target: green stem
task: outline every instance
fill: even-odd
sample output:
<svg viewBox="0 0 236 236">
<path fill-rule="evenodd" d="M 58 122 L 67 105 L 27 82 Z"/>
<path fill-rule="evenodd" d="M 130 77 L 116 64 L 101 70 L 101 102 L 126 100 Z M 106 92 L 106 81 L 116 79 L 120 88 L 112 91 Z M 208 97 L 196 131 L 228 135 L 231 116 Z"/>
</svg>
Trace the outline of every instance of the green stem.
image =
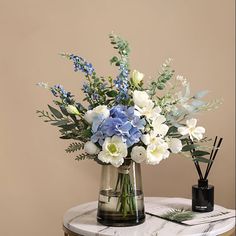
<svg viewBox="0 0 236 236">
<path fill-rule="evenodd" d="M 135 195 L 132 183 L 130 177 L 129 173 L 119 173 L 118 175 L 115 191 L 117 191 L 119 185 L 120 190 L 120 194 L 118 198 L 116 209 L 118 211 L 122 214 L 123 217 L 125 217 L 129 214 L 134 214 L 136 209 Z"/>
</svg>

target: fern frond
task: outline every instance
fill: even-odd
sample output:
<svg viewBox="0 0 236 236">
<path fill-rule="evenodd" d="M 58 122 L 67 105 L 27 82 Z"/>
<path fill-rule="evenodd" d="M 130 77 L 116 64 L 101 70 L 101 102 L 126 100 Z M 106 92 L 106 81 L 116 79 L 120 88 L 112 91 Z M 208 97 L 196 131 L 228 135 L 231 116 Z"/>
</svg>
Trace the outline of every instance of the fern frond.
<svg viewBox="0 0 236 236">
<path fill-rule="evenodd" d="M 87 159 L 87 160 L 91 160 L 95 158 L 97 156 L 95 155 L 91 155 L 87 153 L 81 153 L 83 154 L 78 154 L 80 155 L 76 156 L 75 160 L 79 161 Z"/>
<path fill-rule="evenodd" d="M 75 143 L 71 143 L 67 149 L 64 150 L 68 153 L 72 153 L 73 152 L 78 151 L 84 148 L 84 143 L 80 142 L 82 143 L 78 142 L 73 142 Z"/>
<path fill-rule="evenodd" d="M 194 216 L 194 213 L 192 211 L 183 209 L 171 209 L 171 210 L 161 216 L 163 218 L 173 221 L 181 223 L 182 222 L 187 220 L 191 220 Z"/>
</svg>

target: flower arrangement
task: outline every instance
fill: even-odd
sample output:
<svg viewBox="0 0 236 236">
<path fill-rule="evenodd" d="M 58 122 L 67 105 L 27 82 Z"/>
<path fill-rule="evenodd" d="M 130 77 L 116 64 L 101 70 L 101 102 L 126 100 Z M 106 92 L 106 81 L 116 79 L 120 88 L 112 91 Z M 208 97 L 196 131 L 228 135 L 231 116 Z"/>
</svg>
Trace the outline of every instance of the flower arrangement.
<svg viewBox="0 0 236 236">
<path fill-rule="evenodd" d="M 202 138 L 206 130 L 202 127 L 197 125 L 197 119 L 193 118 L 196 113 L 217 107 L 220 101 L 205 102 L 201 99 L 207 94 L 207 91 L 202 91 L 192 96 L 190 92 L 189 82 L 182 76 L 174 76 L 174 71 L 170 66 L 171 59 L 166 60 L 156 78 L 147 87 L 143 81 L 144 75 L 135 69 L 131 74 L 128 56 L 130 51 L 128 42 L 111 33 L 110 37 L 111 43 L 118 52 L 119 57 L 115 56 L 110 60 L 111 64 L 115 64 L 119 69 L 119 75 L 114 79 L 111 77 L 102 77 L 97 75 L 91 63 L 78 56 L 71 54 L 60 54 L 64 57 L 72 61 L 74 65 L 74 71 L 80 71 L 84 73 L 86 81 L 82 89 L 86 98 L 82 99 L 89 104 L 88 107 L 75 100 L 73 95 L 65 90 L 62 85 L 56 85 L 52 87 L 45 83 L 37 84 L 51 91 L 55 98 L 54 103 L 59 109 L 49 106 L 50 113 L 46 111 L 37 111 L 40 117 L 44 118 L 46 122 L 50 122 L 53 126 L 57 126 L 61 134 L 61 139 L 72 139 L 77 141 L 69 146 L 66 150 L 68 152 L 74 152 L 83 148 L 86 153 L 77 155 L 77 160 L 88 159 L 92 159 L 100 163 L 111 164 L 118 167 L 124 162 L 124 158 L 131 157 L 134 161 L 139 163 L 143 162 L 153 165 L 169 157 L 170 153 L 177 153 L 195 150 L 192 154 L 197 161 L 204 161 L 204 155 L 209 154 L 204 151 L 200 151 L 197 142 L 207 140 Z M 162 96 L 158 91 L 162 90 L 168 88 L 166 93 Z"/>
<path fill-rule="evenodd" d="M 75 72 L 82 72 L 86 78 L 82 90 L 84 94 L 83 104 L 75 100 L 74 96 L 60 85 L 50 86 L 45 83 L 37 84 L 51 91 L 55 99 L 53 101 L 55 106 L 48 105 L 50 111 L 37 111 L 40 117 L 44 118 L 44 121 L 58 127 L 61 134 L 60 138 L 76 140 L 65 151 L 69 153 L 84 149 L 84 152 L 77 155 L 76 160 L 92 159 L 101 164 L 110 164 L 116 167 L 121 167 L 125 159 L 130 158 L 137 163 L 146 163 L 152 165 L 158 164 L 163 160 L 169 157 L 171 153 L 181 153 L 191 156 L 195 162 L 208 162 L 204 156 L 209 154 L 204 144 L 208 139 L 204 137 L 205 128 L 197 125 L 196 114 L 201 111 L 208 111 L 217 107 L 221 101 L 217 100 L 209 102 L 202 101 L 208 91 L 201 91 L 191 96 L 189 83 L 185 77 L 179 75 L 175 76 L 174 71 L 170 65 L 171 59 L 166 60 L 156 77 L 149 84 L 144 82 L 144 74 L 136 70 L 130 70 L 129 59 L 130 48 L 127 41 L 112 33 L 109 37 L 112 44 L 119 54 L 111 58 L 110 63 L 118 67 L 119 73 L 115 78 L 98 76 L 92 64 L 80 57 L 73 54 L 60 54 L 73 63 Z M 132 184 L 128 180 L 126 183 Z"/>
</svg>

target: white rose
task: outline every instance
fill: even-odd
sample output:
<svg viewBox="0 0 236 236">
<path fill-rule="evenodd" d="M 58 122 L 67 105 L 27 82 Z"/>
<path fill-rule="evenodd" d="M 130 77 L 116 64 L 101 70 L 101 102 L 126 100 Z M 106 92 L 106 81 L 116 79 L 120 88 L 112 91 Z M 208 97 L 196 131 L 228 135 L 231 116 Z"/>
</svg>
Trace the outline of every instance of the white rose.
<svg viewBox="0 0 236 236">
<path fill-rule="evenodd" d="M 104 119 L 108 118 L 110 114 L 109 110 L 106 105 L 101 105 L 99 106 L 98 106 L 91 110 L 89 110 L 85 113 L 84 117 L 87 122 L 91 124 L 92 124 L 95 117 L 99 115 L 102 115 Z"/>
<path fill-rule="evenodd" d="M 146 149 L 142 146 L 137 146 L 133 147 L 133 148 L 131 152 L 131 156 L 132 160 L 136 162 L 136 163 L 140 163 L 144 161 L 145 160 L 147 155 L 146 154 Z"/>
<path fill-rule="evenodd" d="M 93 142 L 89 141 L 85 143 L 84 148 L 85 152 L 86 152 L 91 155 L 98 154 L 100 150 Z"/>
<path fill-rule="evenodd" d="M 145 75 L 141 73 L 136 70 L 134 70 L 132 74 L 132 84 L 133 82 L 134 86 L 138 86 L 139 84 L 142 80 L 144 76 Z"/>
<path fill-rule="evenodd" d="M 150 101 L 149 96 L 145 91 L 141 91 L 135 90 L 133 93 L 133 97 L 134 103 L 135 105 L 141 108 L 145 107 L 149 102 L 150 104 L 151 99 Z"/>
<path fill-rule="evenodd" d="M 182 149 L 182 143 L 180 139 L 174 138 L 172 138 L 168 140 L 168 144 L 170 149 L 172 153 L 179 153 Z"/>
<path fill-rule="evenodd" d="M 68 105 L 66 108 L 66 111 L 70 114 L 77 115 L 81 114 L 80 113 L 76 107 L 72 105 Z"/>
</svg>

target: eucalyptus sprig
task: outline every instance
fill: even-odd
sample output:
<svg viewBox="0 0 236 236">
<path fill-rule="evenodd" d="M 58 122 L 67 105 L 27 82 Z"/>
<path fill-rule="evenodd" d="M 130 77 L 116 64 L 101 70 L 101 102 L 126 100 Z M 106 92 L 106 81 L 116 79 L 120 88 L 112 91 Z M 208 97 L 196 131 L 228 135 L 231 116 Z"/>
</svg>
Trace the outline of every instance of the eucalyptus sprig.
<svg viewBox="0 0 236 236">
<path fill-rule="evenodd" d="M 171 60 L 169 57 L 169 59 L 165 61 L 166 62 L 162 64 L 161 69 L 158 74 L 156 80 L 151 82 L 151 85 L 149 87 L 149 93 L 152 97 L 153 96 L 156 94 L 157 90 L 163 90 L 165 88 L 167 81 L 169 81 L 173 76 L 175 71 L 170 67 Z"/>
</svg>

